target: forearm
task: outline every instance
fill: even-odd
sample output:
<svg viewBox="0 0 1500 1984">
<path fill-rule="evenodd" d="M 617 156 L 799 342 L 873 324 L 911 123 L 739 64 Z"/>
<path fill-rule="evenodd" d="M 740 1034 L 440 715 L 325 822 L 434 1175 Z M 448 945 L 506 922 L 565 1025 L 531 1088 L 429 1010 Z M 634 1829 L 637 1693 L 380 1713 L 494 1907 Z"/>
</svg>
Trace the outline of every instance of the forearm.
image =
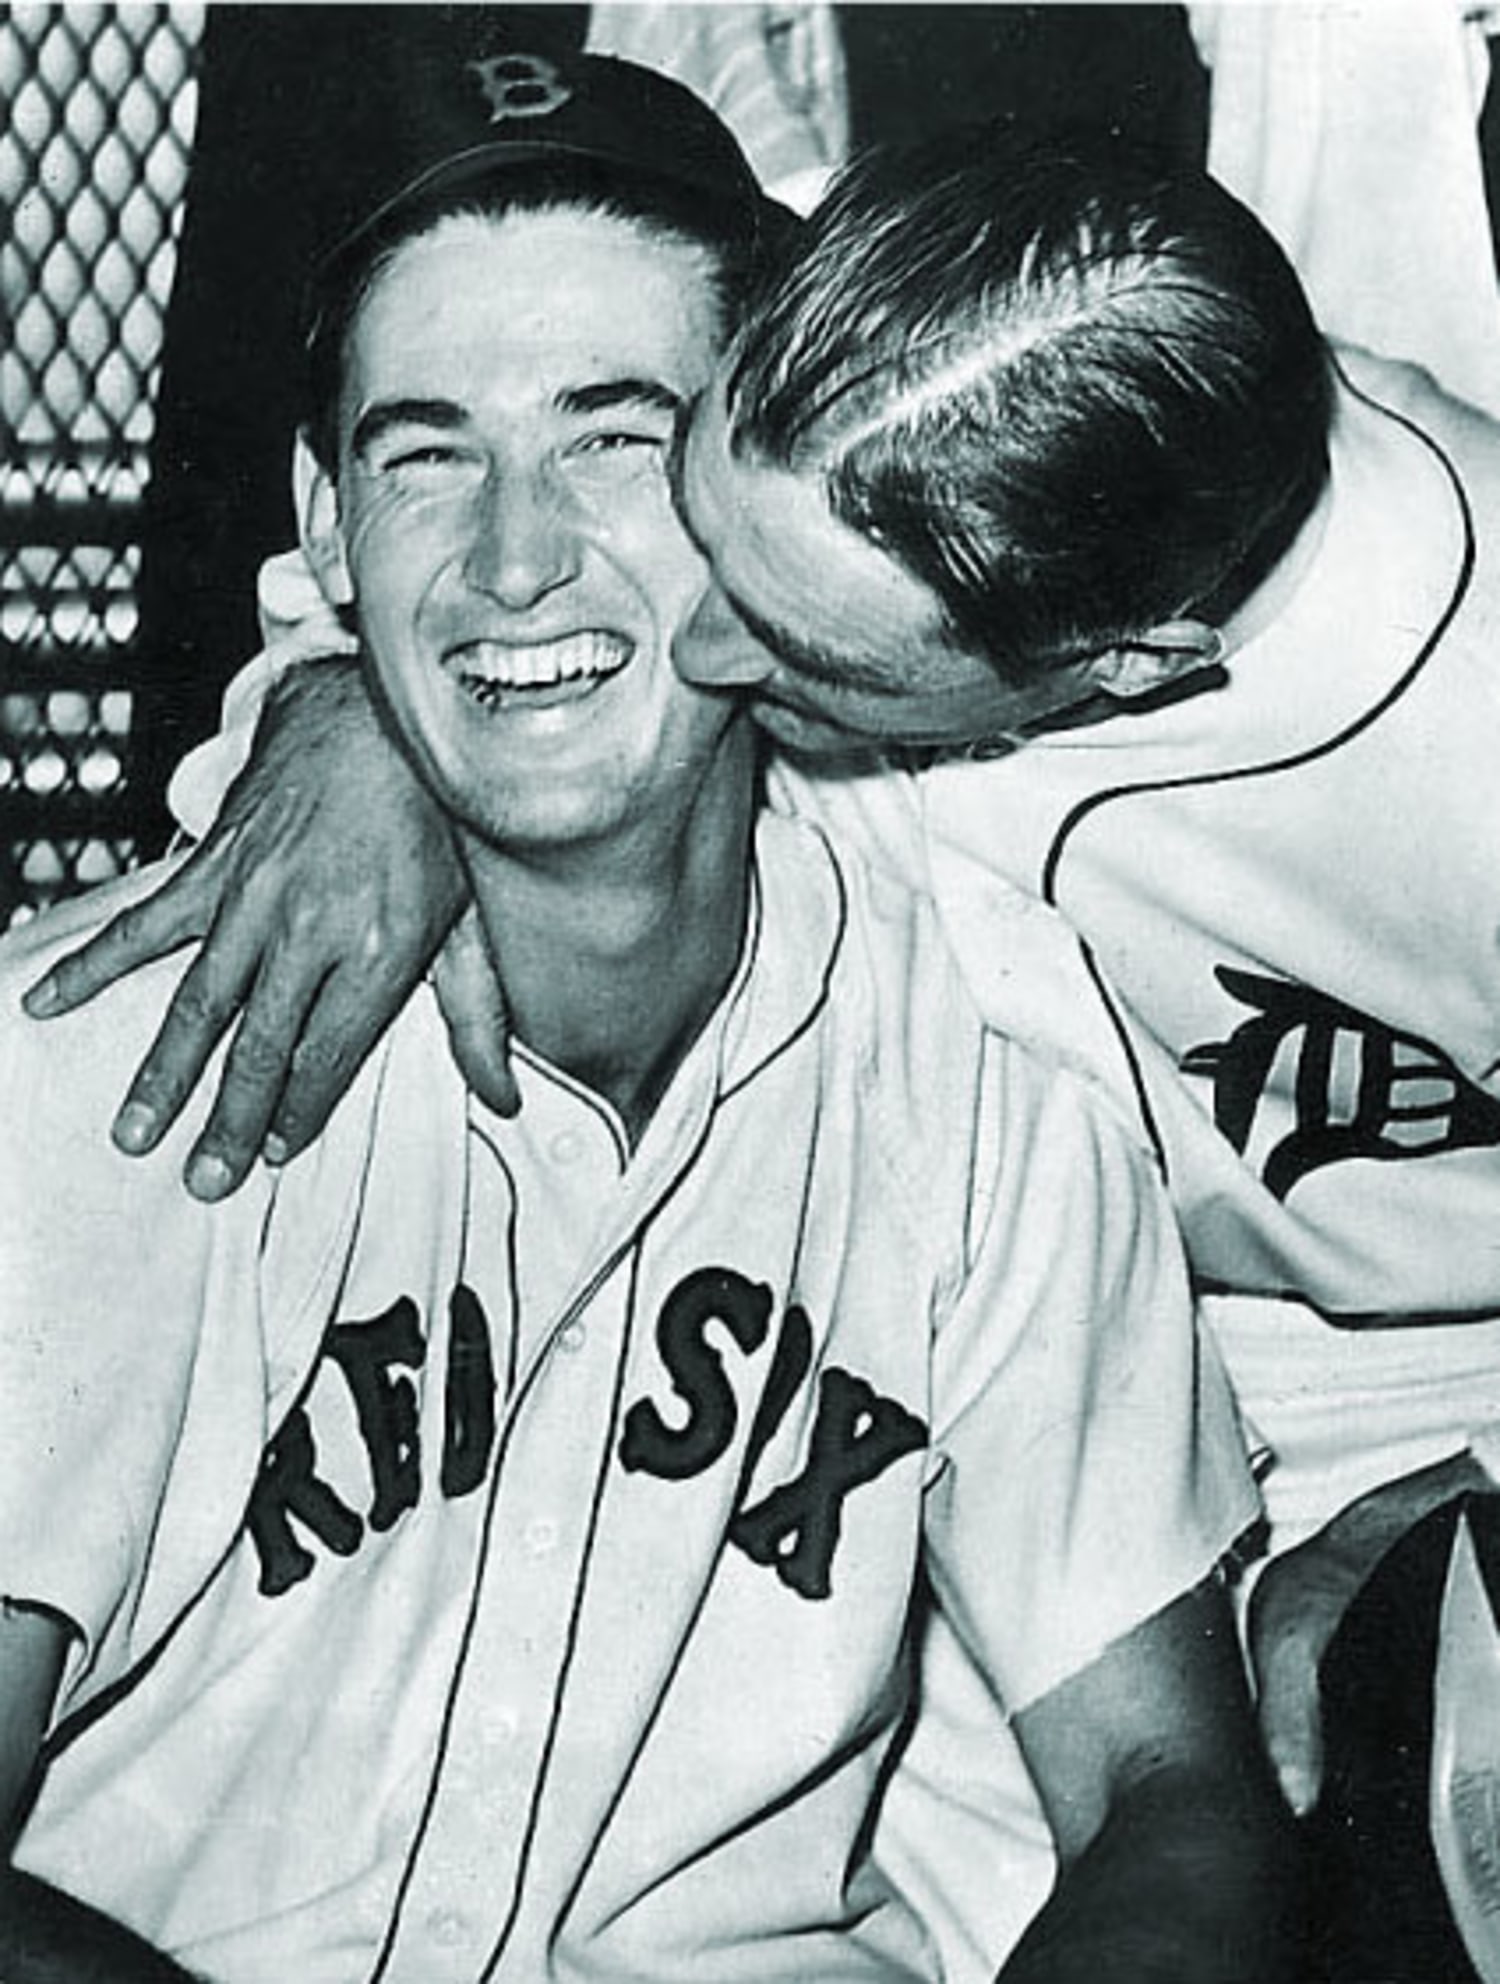
<svg viewBox="0 0 1500 1984">
<path fill-rule="evenodd" d="M 1268 1785 L 1253 1784 L 1227 1796 L 1223 1778 L 1203 1787 L 1165 1771 L 1144 1782 L 1119 1803 L 1092 1843 L 1064 1870 L 1050 1898 L 1000 1974 L 1002 1984 L 1290 1984 L 1299 1974 L 1297 1945 L 1301 1895 L 1295 1832 Z"/>
<path fill-rule="evenodd" d="M 10 1868 L 0 1875 L 0 1976 L 6 1984 L 192 1984 L 191 1974 L 115 1921 L 61 1891 Z"/>
</svg>

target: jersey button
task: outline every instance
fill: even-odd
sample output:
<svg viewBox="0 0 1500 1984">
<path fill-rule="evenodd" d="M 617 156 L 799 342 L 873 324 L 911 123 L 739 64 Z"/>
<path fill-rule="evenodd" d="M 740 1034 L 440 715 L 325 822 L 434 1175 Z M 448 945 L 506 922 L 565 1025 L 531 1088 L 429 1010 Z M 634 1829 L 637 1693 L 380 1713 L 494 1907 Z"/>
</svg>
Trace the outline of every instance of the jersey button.
<svg viewBox="0 0 1500 1984">
<path fill-rule="evenodd" d="M 557 1347 L 564 1352 L 576 1353 L 582 1349 L 585 1343 L 587 1334 L 585 1325 L 576 1321 L 564 1326 L 557 1335 Z"/>
<path fill-rule="evenodd" d="M 577 1163 L 584 1153 L 584 1140 L 580 1133 L 574 1130 L 568 1130 L 559 1133 L 552 1138 L 549 1145 L 549 1153 L 553 1161 L 560 1166 L 570 1166 Z"/>
<path fill-rule="evenodd" d="M 482 1718 L 481 1727 L 485 1741 L 492 1746 L 502 1746 L 514 1741 L 520 1730 L 521 1722 L 518 1712 L 508 1705 L 496 1705 L 487 1709 Z"/>
<path fill-rule="evenodd" d="M 545 1518 L 536 1518 L 526 1526 L 524 1541 L 527 1549 L 533 1556 L 545 1556 L 557 1546 L 558 1534 L 556 1522 Z"/>
<path fill-rule="evenodd" d="M 458 1910 L 450 1908 L 441 1908 L 431 1912 L 427 1919 L 427 1929 L 432 1940 L 439 1948 L 450 1949 L 455 1948 L 466 1938 L 470 1926 L 467 1917 Z"/>
</svg>

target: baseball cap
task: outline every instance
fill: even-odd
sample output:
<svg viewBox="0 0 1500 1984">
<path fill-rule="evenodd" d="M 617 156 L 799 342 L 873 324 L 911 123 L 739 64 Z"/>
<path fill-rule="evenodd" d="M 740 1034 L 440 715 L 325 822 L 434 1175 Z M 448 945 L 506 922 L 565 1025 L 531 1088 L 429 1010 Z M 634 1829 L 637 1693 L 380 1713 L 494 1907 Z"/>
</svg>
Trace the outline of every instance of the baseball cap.
<svg viewBox="0 0 1500 1984">
<path fill-rule="evenodd" d="M 384 108 L 378 143 L 367 147 L 328 245 L 319 257 L 314 290 L 365 240 L 408 205 L 509 165 L 572 159 L 618 166 L 678 188 L 754 242 L 772 243 L 796 224 L 794 214 L 764 193 L 730 130 L 698 95 L 665 74 L 616 57 L 494 50 L 465 57 L 449 52 L 420 62 Z"/>
</svg>

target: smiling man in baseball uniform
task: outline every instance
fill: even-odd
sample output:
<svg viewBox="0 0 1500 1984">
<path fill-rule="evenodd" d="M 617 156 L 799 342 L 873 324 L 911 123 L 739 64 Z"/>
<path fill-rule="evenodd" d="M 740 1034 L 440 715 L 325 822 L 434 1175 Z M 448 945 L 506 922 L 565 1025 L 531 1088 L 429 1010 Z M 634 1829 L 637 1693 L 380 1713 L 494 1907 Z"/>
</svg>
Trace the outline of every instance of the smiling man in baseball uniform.
<svg viewBox="0 0 1500 1984">
<path fill-rule="evenodd" d="M 919 747 L 870 757 L 878 776 L 787 777 L 784 792 L 932 895 L 986 1016 L 1103 1083 L 1163 1162 L 1196 1276 L 1247 1410 L 1275 1452 L 1265 1486 L 1279 1557 L 1257 1587 L 1251 1622 L 1262 1717 L 1289 1799 L 1307 1809 L 1321 1778 L 1318 1661 L 1350 1598 L 1393 1540 L 1435 1503 L 1493 1485 L 1500 1409 L 1500 1097 L 1497 1093 L 1495 684 L 1500 429 L 1408 367 L 1325 345 L 1288 261 L 1253 216 L 1207 178 L 1105 146 L 1011 151 L 993 131 L 862 164 L 820 209 L 684 435 L 678 501 L 716 579 L 676 648 L 688 678 L 752 692 L 757 721 L 790 748 Z M 161 946 L 209 931 L 120 1122 L 122 1144 L 149 1147 L 243 996 L 250 1002 L 221 1096 L 188 1172 L 192 1190 L 230 1190 L 275 1117 L 279 1149 L 295 1148 L 378 1024 L 367 944 L 397 981 L 421 967 L 454 907 L 445 840 L 382 803 L 379 849 L 357 864 L 379 913 L 366 913 L 347 871 L 376 824 L 340 803 L 284 857 L 266 826 L 319 762 L 360 748 L 368 779 L 391 759 L 368 710 L 323 708 L 339 664 L 291 671 L 270 710 L 259 759 L 174 890 L 48 986 L 71 997 Z M 325 613 L 307 643 L 331 653 L 341 634 Z"/>
<path fill-rule="evenodd" d="M 1286 1853 L 1213 1569 L 1256 1509 L 1221 1373 L 1197 1348 L 1172 1218 L 1147 1162 L 1085 1092 L 982 1028 L 924 902 L 758 802 L 756 734 L 736 701 L 682 683 L 670 644 L 703 591 L 703 562 L 675 516 L 666 468 L 679 413 L 705 385 L 748 264 L 776 221 L 724 131 L 689 94 L 629 66 L 586 59 L 575 68 L 431 76 L 391 154 L 392 187 L 323 268 L 297 486 L 305 547 L 330 601 L 354 615 L 385 720 L 453 824 L 511 1000 L 524 1109 L 507 1122 L 466 1089 L 428 987 L 419 989 L 312 1150 L 219 1207 L 180 1192 L 190 1121 L 145 1165 L 107 1149 L 99 1128 L 162 993 L 155 976 L 50 1029 L 6 1023 L 2 1331 L 8 1431 L 0 1456 L 0 1774 L 18 1841 L 0 1893 L 0 1964 L 7 1981 L 208 1977 L 230 1983 L 932 1979 L 959 1976 L 868 1851 L 883 1783 L 899 1761 L 929 1645 L 963 1662 L 1013 1723 L 1049 1817 L 1062 1867 L 1055 1894 L 1004 1969 L 1013 1980 L 1288 1978 Z M 12 939 L 3 970 L 15 989 L 109 902 Z M 522 74 L 536 116 L 495 120 L 492 95 Z"/>
</svg>

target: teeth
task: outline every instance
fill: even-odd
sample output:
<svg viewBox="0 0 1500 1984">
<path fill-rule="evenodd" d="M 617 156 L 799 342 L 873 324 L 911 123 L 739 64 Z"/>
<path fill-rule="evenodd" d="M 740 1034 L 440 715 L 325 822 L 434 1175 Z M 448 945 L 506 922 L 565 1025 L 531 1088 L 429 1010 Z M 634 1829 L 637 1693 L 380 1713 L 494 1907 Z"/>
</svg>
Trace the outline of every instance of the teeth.
<svg viewBox="0 0 1500 1984">
<path fill-rule="evenodd" d="M 565 682 L 605 676 L 618 671 L 630 658 L 633 646 L 625 639 L 605 632 L 590 631 L 535 645 L 519 646 L 483 641 L 467 644 L 450 655 L 449 666 L 474 690 L 532 689 L 552 687 Z"/>
</svg>

